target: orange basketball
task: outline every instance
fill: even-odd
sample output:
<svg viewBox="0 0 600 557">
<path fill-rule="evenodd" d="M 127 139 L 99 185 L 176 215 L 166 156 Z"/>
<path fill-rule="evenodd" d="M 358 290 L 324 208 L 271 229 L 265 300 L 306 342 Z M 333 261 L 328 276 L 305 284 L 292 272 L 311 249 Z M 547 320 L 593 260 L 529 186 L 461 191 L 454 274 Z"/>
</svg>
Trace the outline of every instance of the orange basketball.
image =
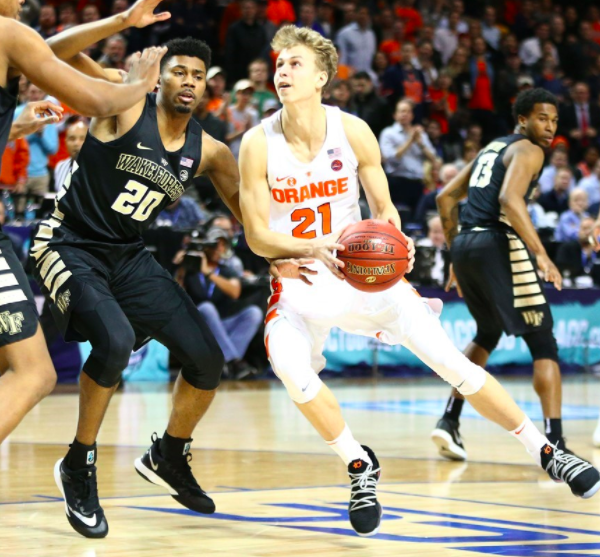
<svg viewBox="0 0 600 557">
<path fill-rule="evenodd" d="M 345 246 L 345 250 L 337 253 L 337 258 L 344 262 L 345 266 L 342 270 L 347 280 L 351 285 L 359 290 L 367 292 L 380 292 L 386 290 L 400 281 L 405 274 L 408 264 L 408 249 L 406 239 L 400 231 L 393 225 L 381 220 L 366 220 L 350 226 L 345 229 L 338 242 Z"/>
</svg>

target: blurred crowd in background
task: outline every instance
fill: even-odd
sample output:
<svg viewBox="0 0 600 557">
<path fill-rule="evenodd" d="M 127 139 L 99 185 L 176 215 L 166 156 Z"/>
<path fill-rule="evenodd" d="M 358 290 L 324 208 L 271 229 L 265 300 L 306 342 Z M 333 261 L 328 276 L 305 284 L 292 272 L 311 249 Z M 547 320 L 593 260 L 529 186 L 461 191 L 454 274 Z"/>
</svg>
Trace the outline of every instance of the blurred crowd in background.
<svg viewBox="0 0 600 557">
<path fill-rule="evenodd" d="M 400 212 L 405 230 L 418 244 L 417 264 L 410 280 L 425 285 L 443 285 L 449 262 L 435 202 L 436 192 L 470 162 L 490 139 L 514 131 L 511 103 L 520 91 L 541 86 L 559 99 L 559 125 L 529 211 L 547 249 L 565 277 L 566 286 L 585 288 L 600 286 L 600 262 L 588 241 L 600 204 L 600 6 L 591 1 L 515 0 L 494 1 L 442 0 L 296 0 L 173 0 L 163 2 L 158 9 L 171 11 L 172 19 L 148 28 L 127 30 L 89 48 L 87 53 L 105 67 L 127 70 L 130 55 L 144 47 L 187 35 L 205 40 L 213 50 L 213 64 L 207 75 L 207 89 L 195 115 L 207 133 L 228 145 L 237 159 L 242 134 L 281 108 L 272 83 L 275 59 L 269 43 L 280 25 L 308 26 L 334 41 L 339 55 L 338 74 L 322 101 L 365 120 L 378 138 L 392 198 Z M 200 178 L 184 196 L 163 212 L 144 240 L 159 260 L 177 276 L 214 329 L 227 357 L 230 377 L 250 377 L 256 369 L 245 360 L 248 346 L 258 342 L 268 287 L 266 263 L 251 254 L 244 241 L 243 229 L 226 210 L 208 179 Z M 69 172 L 88 131 L 88 121 L 64 106 L 67 117 L 59 124 L 9 144 L 2 158 L 0 222 L 25 226 L 43 213 L 42 199 L 58 189 Z M 21 20 L 47 38 L 65 29 L 128 9 L 128 0 L 80 0 L 73 2 L 26 0 Z M 219 293 L 201 280 L 200 266 L 209 263 L 241 288 Z M 44 99 L 45 92 L 22 79 L 19 99 L 24 102 Z M 361 199 L 362 216 L 369 218 L 368 205 Z"/>
</svg>

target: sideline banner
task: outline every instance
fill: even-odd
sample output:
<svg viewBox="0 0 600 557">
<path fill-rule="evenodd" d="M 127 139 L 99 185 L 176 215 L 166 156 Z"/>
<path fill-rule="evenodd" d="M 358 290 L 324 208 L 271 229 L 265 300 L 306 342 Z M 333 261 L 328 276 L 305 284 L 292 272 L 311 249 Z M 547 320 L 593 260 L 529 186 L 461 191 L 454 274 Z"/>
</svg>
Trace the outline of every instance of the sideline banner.
<svg viewBox="0 0 600 557">
<path fill-rule="evenodd" d="M 554 321 L 554 332 L 559 348 L 559 355 L 562 362 L 578 365 L 591 365 L 600 362 L 600 296 L 592 303 L 582 303 L 571 301 L 559 304 L 551 304 Z M 325 345 L 326 369 L 333 371 L 342 371 L 347 367 L 362 365 L 373 366 L 374 353 L 377 349 L 378 365 L 391 367 L 400 366 L 427 368 L 408 350 L 400 346 L 385 345 L 374 339 L 349 334 L 337 329 L 333 329 Z M 462 351 L 473 338 L 476 330 L 475 323 L 463 301 L 445 302 L 441 318 L 442 325 L 455 345 Z M 503 335 L 498 346 L 490 358 L 489 365 L 526 365 L 532 361 L 526 345 L 521 338 Z"/>
</svg>

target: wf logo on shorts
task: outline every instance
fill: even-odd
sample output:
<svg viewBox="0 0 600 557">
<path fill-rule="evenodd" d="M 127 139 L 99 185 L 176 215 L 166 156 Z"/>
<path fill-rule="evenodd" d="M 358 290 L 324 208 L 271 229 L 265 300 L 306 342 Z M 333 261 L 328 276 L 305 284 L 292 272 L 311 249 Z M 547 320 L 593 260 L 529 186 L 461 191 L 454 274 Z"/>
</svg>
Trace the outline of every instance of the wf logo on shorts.
<svg viewBox="0 0 600 557">
<path fill-rule="evenodd" d="M 12 314 L 8 311 L 0 313 L 0 333 L 8 333 L 9 335 L 13 335 L 21 332 L 22 328 L 22 323 L 24 319 L 22 312 Z"/>
<path fill-rule="evenodd" d="M 522 312 L 523 319 L 527 325 L 531 325 L 535 327 L 541 326 L 543 320 L 544 314 L 542 311 L 537 311 L 531 310 Z"/>
<path fill-rule="evenodd" d="M 71 293 L 70 294 L 70 290 L 66 290 L 66 291 L 58 295 L 57 299 L 56 304 L 59 310 L 64 314 L 69 306 Z"/>
</svg>

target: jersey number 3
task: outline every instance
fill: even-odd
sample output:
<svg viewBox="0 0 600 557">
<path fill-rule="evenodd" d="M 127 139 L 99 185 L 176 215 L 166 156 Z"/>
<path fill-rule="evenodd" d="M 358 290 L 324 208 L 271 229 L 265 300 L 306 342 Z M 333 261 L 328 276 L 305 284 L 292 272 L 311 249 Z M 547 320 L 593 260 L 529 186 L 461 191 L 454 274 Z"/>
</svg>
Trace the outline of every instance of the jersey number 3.
<svg viewBox="0 0 600 557">
<path fill-rule="evenodd" d="M 161 202 L 165 196 L 165 194 L 150 190 L 148 187 L 134 180 L 130 180 L 125 187 L 127 191 L 120 194 L 112 205 L 111 208 L 123 215 L 130 215 L 134 220 L 142 222 L 146 220 L 152 212 Z"/>
<path fill-rule="evenodd" d="M 317 237 L 317 233 L 315 230 L 307 231 L 307 228 L 316 222 L 316 215 L 317 211 L 321 215 L 322 225 L 322 235 L 331 234 L 331 208 L 330 203 L 326 203 L 319 206 L 316 211 L 309 208 L 300 208 L 292 212 L 291 219 L 294 222 L 301 222 L 292 230 L 292 235 L 297 238 L 309 239 L 313 239 Z"/>
</svg>

